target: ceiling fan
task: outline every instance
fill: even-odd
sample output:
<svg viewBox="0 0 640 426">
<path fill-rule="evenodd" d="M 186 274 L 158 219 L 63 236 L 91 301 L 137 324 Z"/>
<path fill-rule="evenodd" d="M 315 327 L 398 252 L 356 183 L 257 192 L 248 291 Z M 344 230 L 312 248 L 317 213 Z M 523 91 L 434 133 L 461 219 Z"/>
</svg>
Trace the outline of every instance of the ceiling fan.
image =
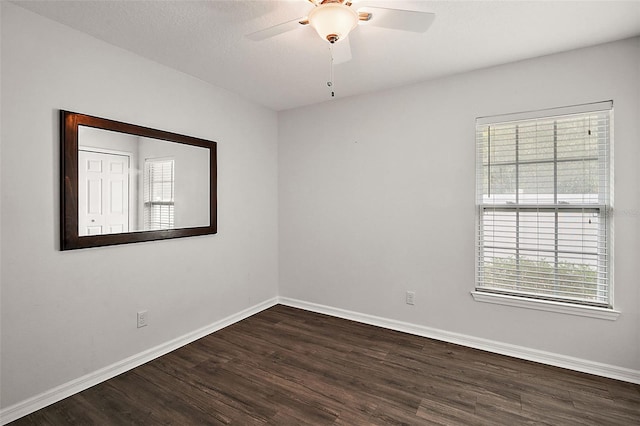
<svg viewBox="0 0 640 426">
<path fill-rule="evenodd" d="M 359 23 L 391 29 L 421 33 L 425 32 L 430 26 L 436 16 L 432 13 L 383 7 L 367 6 L 373 2 L 362 1 L 357 3 L 357 10 L 351 0 L 306 0 L 315 6 L 306 17 L 285 22 L 263 29 L 247 35 L 250 40 L 260 41 L 290 31 L 307 26 L 313 27 L 321 38 L 332 45 L 333 63 L 337 64 L 345 62 L 351 59 L 351 49 L 349 44 L 348 35 Z"/>
</svg>

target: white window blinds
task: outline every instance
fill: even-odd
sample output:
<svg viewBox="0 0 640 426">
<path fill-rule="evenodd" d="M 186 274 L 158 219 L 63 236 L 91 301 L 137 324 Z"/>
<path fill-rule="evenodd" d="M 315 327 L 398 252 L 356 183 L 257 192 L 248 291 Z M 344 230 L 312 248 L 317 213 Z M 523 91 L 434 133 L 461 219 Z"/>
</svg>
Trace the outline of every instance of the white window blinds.
<svg viewBox="0 0 640 426">
<path fill-rule="evenodd" d="M 174 228 L 174 159 L 145 159 L 144 184 L 144 230 L 150 230 L 170 229 Z"/>
<path fill-rule="evenodd" d="M 612 102 L 606 102 L 549 111 L 545 114 L 532 113 L 529 118 L 522 114 L 478 119 L 476 125 L 477 157 L 477 275 L 476 290 L 480 291 L 608 307 L 612 305 L 609 213 L 611 204 L 610 151 Z"/>
</svg>

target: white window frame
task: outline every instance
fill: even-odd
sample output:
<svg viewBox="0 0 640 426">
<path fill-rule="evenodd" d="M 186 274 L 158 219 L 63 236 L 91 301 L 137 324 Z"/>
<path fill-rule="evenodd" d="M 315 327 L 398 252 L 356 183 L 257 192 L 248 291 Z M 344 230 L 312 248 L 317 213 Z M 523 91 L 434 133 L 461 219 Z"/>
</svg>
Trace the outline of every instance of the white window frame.
<svg viewBox="0 0 640 426">
<path fill-rule="evenodd" d="M 583 316 L 612 320 L 618 319 L 620 312 L 613 309 L 613 228 L 611 211 L 613 203 L 612 175 L 613 131 L 613 101 L 608 101 L 589 104 L 527 112 L 484 117 L 476 119 L 476 182 L 477 186 L 476 197 L 476 271 L 475 290 L 471 292 L 475 301 Z M 594 112 L 609 111 L 609 139 L 607 143 L 607 152 L 599 154 L 599 162 L 603 154 L 608 164 L 607 196 L 604 203 L 587 207 L 597 209 L 607 219 L 604 227 L 607 257 L 608 291 L 608 304 L 596 306 L 569 300 L 559 300 L 539 295 L 531 295 L 497 291 L 482 286 L 481 267 L 483 260 L 483 218 L 486 209 L 496 207 L 483 204 L 483 162 L 481 144 L 478 134 L 479 130 L 489 125 L 496 125 L 521 121 L 530 121 L 538 119 L 552 119 L 557 117 Z M 560 209 L 564 207 L 556 203 L 553 208 Z M 520 207 L 516 205 L 513 209 L 514 213 Z M 509 210 L 509 206 L 505 206 L 505 210 Z"/>
</svg>

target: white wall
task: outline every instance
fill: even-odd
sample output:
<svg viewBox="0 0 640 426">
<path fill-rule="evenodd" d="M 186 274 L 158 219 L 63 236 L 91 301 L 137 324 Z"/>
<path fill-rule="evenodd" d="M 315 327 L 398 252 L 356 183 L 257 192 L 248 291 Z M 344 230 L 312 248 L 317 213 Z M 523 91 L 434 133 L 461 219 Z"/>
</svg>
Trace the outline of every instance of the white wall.
<svg viewBox="0 0 640 426">
<path fill-rule="evenodd" d="M 279 113 L 280 296 L 479 338 L 640 371 L 640 261 L 640 57 L 640 38 L 628 40 L 458 75 L 392 90 Z M 615 104 L 615 307 L 622 312 L 617 322 L 475 302 L 469 293 L 474 287 L 475 117 L 586 103 L 612 99 Z M 415 306 L 404 304 L 405 290 L 416 291 Z"/>
<path fill-rule="evenodd" d="M 277 295 L 277 114 L 190 77 L 114 47 L 33 14 L 6 2 L 2 2 L 2 74 L 1 253 L 1 406 L 6 407 L 212 323 Z M 218 141 L 218 235 L 63 252 L 59 251 L 59 108 Z M 136 330 L 136 311 L 148 308 L 149 326 Z"/>
</svg>

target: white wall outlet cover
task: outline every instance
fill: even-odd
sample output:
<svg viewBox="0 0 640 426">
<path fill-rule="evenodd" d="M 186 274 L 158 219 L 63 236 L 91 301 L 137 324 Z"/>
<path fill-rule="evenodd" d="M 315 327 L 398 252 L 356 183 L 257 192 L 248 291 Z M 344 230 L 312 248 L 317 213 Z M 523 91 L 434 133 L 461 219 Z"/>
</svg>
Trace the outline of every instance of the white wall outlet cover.
<svg viewBox="0 0 640 426">
<path fill-rule="evenodd" d="M 409 291 L 407 291 L 406 294 L 406 304 L 413 305 L 414 305 L 415 297 L 415 292 Z"/>
<path fill-rule="evenodd" d="M 140 328 L 148 325 L 148 313 L 145 309 L 145 311 L 139 311 L 137 314 L 137 327 Z"/>
</svg>

